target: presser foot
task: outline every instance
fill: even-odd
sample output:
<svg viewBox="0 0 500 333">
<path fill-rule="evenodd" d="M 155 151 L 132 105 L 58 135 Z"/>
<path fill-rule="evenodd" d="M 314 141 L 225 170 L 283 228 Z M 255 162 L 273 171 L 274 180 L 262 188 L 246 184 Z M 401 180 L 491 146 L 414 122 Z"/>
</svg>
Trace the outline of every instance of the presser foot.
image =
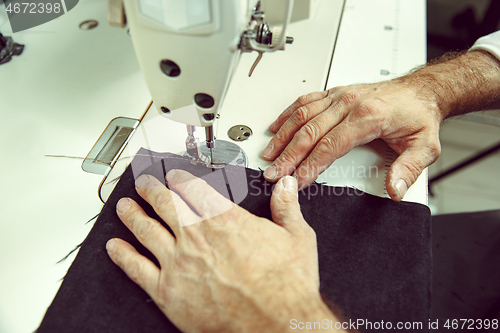
<svg viewBox="0 0 500 333">
<path fill-rule="evenodd" d="M 191 157 L 191 163 L 195 165 L 203 165 L 208 168 L 217 169 L 224 168 L 227 164 L 245 167 L 249 166 L 246 154 L 239 146 L 231 142 L 222 140 L 215 140 L 215 146 L 211 149 L 205 146 L 198 147 L 199 152 L 197 156 L 191 156 L 187 150 L 184 156 Z"/>
</svg>

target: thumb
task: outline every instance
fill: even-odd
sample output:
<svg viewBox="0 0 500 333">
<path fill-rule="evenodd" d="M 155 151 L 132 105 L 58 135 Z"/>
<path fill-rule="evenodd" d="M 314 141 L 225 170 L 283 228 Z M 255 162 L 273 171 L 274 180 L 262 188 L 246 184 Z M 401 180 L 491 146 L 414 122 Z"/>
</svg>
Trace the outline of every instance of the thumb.
<svg viewBox="0 0 500 333">
<path fill-rule="evenodd" d="M 410 187 L 413 185 L 424 169 L 436 161 L 440 153 L 440 146 L 438 145 L 436 149 L 427 148 L 411 149 L 405 150 L 393 163 L 388 172 L 386 180 L 386 188 L 388 193 L 393 200 L 398 202 L 402 200 Z"/>
<path fill-rule="evenodd" d="M 296 179 L 291 176 L 283 176 L 277 183 L 274 188 L 271 199 L 271 209 L 273 221 L 279 225 L 290 231 L 306 223 L 301 212 L 298 197 L 298 184 Z"/>
</svg>

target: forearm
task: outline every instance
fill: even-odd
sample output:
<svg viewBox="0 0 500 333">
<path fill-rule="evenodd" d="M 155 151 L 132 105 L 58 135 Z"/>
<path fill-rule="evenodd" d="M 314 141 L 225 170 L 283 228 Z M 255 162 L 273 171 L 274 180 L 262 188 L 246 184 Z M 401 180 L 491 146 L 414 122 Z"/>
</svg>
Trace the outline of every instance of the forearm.
<svg viewBox="0 0 500 333">
<path fill-rule="evenodd" d="M 421 68 L 407 75 L 394 80 L 417 89 L 418 96 L 434 104 L 440 120 L 453 116 L 472 112 L 500 108 L 500 62 L 493 56 L 487 52 L 479 50 L 475 50 L 453 56 L 449 59 L 444 58 L 433 61 Z"/>
</svg>

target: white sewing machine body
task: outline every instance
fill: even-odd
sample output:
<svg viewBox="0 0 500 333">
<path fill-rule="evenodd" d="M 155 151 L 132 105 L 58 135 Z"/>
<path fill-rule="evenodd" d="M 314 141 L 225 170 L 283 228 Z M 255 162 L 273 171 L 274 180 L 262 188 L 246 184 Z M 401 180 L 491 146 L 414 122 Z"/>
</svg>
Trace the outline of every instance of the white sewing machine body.
<svg viewBox="0 0 500 333">
<path fill-rule="evenodd" d="M 185 124 L 204 127 L 212 124 L 222 101 L 236 57 L 241 36 L 250 19 L 250 9 L 243 5 L 248 1 L 231 1 L 227 2 L 202 0 L 190 1 L 149 1 L 125 0 L 126 16 L 135 50 L 145 79 L 154 101 L 157 112 L 164 117 Z M 201 95 L 207 96 L 201 103 L 196 100 Z M 163 3 L 168 8 L 162 8 Z"/>
</svg>

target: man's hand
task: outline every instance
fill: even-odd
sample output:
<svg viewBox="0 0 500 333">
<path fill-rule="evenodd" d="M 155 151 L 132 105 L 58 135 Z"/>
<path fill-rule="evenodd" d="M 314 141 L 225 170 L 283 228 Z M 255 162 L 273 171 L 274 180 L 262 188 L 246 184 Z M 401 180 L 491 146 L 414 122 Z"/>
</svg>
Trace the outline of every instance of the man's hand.
<svg viewBox="0 0 500 333">
<path fill-rule="evenodd" d="M 399 156 L 389 169 L 386 180 L 387 191 L 393 200 L 400 201 L 424 169 L 435 161 L 440 156 L 439 127 L 442 120 L 449 116 L 500 107 L 500 69 L 499 61 L 486 52 L 473 51 L 447 57 L 433 62 L 405 76 L 386 82 L 333 88 L 327 91 L 313 93 L 300 97 L 282 113 L 269 129 L 276 134 L 262 153 L 263 158 L 275 161 L 263 174 L 270 181 L 277 181 L 281 176 L 293 174 L 298 180 L 300 189 L 309 185 L 338 158 L 342 157 L 355 147 L 379 138 L 383 139 Z"/>
<path fill-rule="evenodd" d="M 389 81 L 375 84 L 340 87 L 299 97 L 291 106 L 287 108 L 271 126 L 270 130 L 276 133 L 263 153 L 263 158 L 276 161 L 265 171 L 264 176 L 271 181 L 292 173 L 298 178 L 300 188 L 304 188 L 310 184 L 338 158 L 342 157 L 355 147 L 369 142 L 377 138 L 381 138 L 400 155 L 389 170 L 386 181 L 388 193 L 395 201 L 400 201 L 408 189 L 416 180 L 424 168 L 434 162 L 440 154 L 439 125 L 442 119 L 436 105 L 432 101 L 419 98 L 413 90 L 397 83 Z"/>
<path fill-rule="evenodd" d="M 313 321 L 327 318 L 334 319 L 333 315 L 322 301 L 319 292 L 319 276 L 315 233 L 303 219 L 297 197 L 297 181 L 292 177 L 284 177 L 276 186 L 271 199 L 271 209 L 274 222 L 253 215 L 229 201 L 200 179 L 180 170 L 172 170 L 167 175 L 168 189 L 152 176 L 140 176 L 136 182 L 137 193 L 151 205 L 157 213 L 173 230 L 174 235 L 170 234 L 159 222 L 147 216 L 140 206 L 131 199 L 123 198 L 117 204 L 118 216 L 144 246 L 152 252 L 160 263 L 160 268 L 141 255 L 128 243 L 119 239 L 113 239 L 107 242 L 107 250 L 112 260 L 135 282 L 145 290 L 159 307 L 176 326 L 186 332 L 273 332 L 288 331 L 291 318 Z M 221 212 L 220 207 L 224 207 L 222 214 L 212 217 Z"/>
</svg>

